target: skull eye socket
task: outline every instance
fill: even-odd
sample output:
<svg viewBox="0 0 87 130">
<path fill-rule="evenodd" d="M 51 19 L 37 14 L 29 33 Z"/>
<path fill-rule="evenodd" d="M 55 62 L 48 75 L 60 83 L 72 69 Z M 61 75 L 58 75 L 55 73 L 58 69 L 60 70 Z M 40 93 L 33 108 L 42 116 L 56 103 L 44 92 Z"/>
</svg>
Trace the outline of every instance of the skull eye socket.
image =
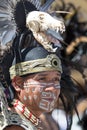
<svg viewBox="0 0 87 130">
<path fill-rule="evenodd" d="M 39 15 L 40 20 L 43 20 L 44 19 L 44 15 L 42 14 Z"/>
</svg>

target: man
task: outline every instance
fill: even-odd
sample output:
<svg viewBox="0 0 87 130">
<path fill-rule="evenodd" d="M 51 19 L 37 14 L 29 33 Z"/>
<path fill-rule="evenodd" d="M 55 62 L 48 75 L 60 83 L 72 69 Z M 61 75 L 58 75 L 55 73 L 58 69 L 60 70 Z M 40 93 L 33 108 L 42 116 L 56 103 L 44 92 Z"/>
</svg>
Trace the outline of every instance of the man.
<svg viewBox="0 0 87 130">
<path fill-rule="evenodd" d="M 12 107 L 9 107 L 9 111 L 7 111 L 7 115 L 3 113 L 2 115 L 3 115 L 4 120 L 7 120 L 6 123 L 6 124 L 3 123 L 6 121 L 3 122 L 1 126 L 4 130 L 15 130 L 13 129 L 21 130 L 25 129 L 26 130 L 33 130 L 42 129 L 42 125 L 40 120 L 39 119 L 39 118 L 42 113 L 46 113 L 50 112 L 54 109 L 55 105 L 60 93 L 60 83 L 61 75 L 62 71 L 61 62 L 59 58 L 56 54 L 52 53 L 50 53 L 43 48 L 41 47 L 35 47 L 25 54 L 23 52 L 22 57 L 23 60 L 19 63 L 16 64 L 15 59 L 13 64 L 10 68 L 10 75 L 12 82 L 12 87 L 14 90 L 14 98 L 11 104 L 12 104 Z"/>
<path fill-rule="evenodd" d="M 15 1 L 12 0 L 8 2 L 8 0 L 0 0 L 0 27 L 1 29 L 0 34 L 1 38 L 0 43 L 0 49 L 2 53 L 0 53 L 0 80 L 1 84 L 0 105 L 1 110 L 0 115 L 0 121 L 1 129 L 7 129 L 5 130 L 12 129 L 10 130 L 17 129 L 35 129 L 34 125 L 38 127 L 42 126 L 37 118 L 38 118 L 41 113 L 45 112 L 49 112 L 53 109 L 55 105 L 56 99 L 59 95 L 60 91 L 60 86 L 58 83 L 60 81 L 61 73 L 61 69 L 60 60 L 57 61 L 56 57 L 55 56 L 57 55 L 50 55 L 52 53 L 47 53 L 47 51 L 44 52 L 37 49 L 36 50 L 32 50 L 32 54 L 30 54 L 30 48 L 34 48 L 36 46 L 42 46 L 50 52 L 55 52 L 57 48 L 55 44 L 56 41 L 57 43 L 58 48 L 61 46 L 59 41 L 62 41 L 61 34 L 65 29 L 64 25 L 62 21 L 58 19 L 58 20 L 46 13 L 41 11 L 36 11 L 41 8 L 40 7 L 40 1 L 38 0 L 19 0 Z M 38 81 L 37 77 L 42 77 L 42 74 L 45 78 L 46 77 L 46 81 L 40 82 Z M 27 112 L 26 111 L 28 111 L 28 119 L 30 116 L 30 120 L 28 121 L 24 118 Z M 13 65 L 10 69 L 10 77 L 8 70 L 12 63 L 14 57 L 15 57 Z M 20 116 L 21 112 L 16 109 L 21 108 L 22 112 L 22 117 Z M 54 79 L 56 79 L 56 76 L 58 81 L 55 83 Z M 32 58 L 28 59 L 27 59 L 30 55 L 31 57 Z M 35 115 L 31 116 L 31 112 L 34 114 Z M 35 123 L 33 126 L 30 122 Z M 52 87 L 52 90 L 50 90 L 50 87 Z M 41 73 L 40 75 L 36 73 Z M 30 25 L 34 25 L 35 26 L 30 26 Z M 37 29 L 39 29 L 38 33 Z M 35 60 L 34 62 L 33 64 L 33 60 Z M 12 84 L 11 86 L 11 82 L 12 80 Z M 34 82 L 35 84 L 31 83 Z M 8 106 L 5 105 L 8 104 Z M 19 105 L 20 103 L 21 107 Z M 3 12 L 2 10 L 3 7 Z M 39 43 L 36 42 L 38 41 Z M 7 61 L 8 58 L 8 63 Z M 10 79 L 11 76 L 11 81 Z M 23 105 L 23 110 L 22 108 Z M 27 108 L 24 107 L 26 106 Z M 7 110 L 9 109 L 10 111 Z M 25 111 L 26 108 L 27 110 Z M 29 110 L 31 111 L 30 113 Z M 23 115 L 24 112 L 24 117 Z"/>
</svg>

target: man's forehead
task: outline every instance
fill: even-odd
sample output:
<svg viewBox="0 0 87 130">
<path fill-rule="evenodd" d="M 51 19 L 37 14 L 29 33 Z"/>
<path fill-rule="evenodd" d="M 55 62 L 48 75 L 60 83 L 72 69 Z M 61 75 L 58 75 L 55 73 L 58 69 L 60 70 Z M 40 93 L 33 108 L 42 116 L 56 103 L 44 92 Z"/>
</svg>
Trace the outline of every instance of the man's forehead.
<svg viewBox="0 0 87 130">
<path fill-rule="evenodd" d="M 34 74 L 33 76 L 37 77 L 38 76 L 47 76 L 45 75 L 53 76 L 49 74 L 51 73 L 57 76 L 61 76 L 61 73 L 57 71 L 48 71 L 46 72 L 42 72 Z"/>
<path fill-rule="evenodd" d="M 56 76 L 61 77 L 61 73 L 57 71 L 47 71 L 45 72 L 33 73 L 34 74 L 27 75 L 27 79 L 28 77 L 31 78 L 35 79 L 39 77 L 40 77 L 44 76 L 42 77 L 49 76 Z"/>
</svg>

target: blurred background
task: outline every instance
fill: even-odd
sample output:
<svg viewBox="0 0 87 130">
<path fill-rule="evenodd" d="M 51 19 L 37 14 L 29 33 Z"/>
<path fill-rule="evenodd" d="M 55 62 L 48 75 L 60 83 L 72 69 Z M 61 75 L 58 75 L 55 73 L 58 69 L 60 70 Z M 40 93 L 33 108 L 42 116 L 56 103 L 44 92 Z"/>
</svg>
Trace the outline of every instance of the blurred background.
<svg viewBox="0 0 87 130">
<path fill-rule="evenodd" d="M 87 9 L 86 4 L 87 6 L 87 0 L 55 0 L 52 4 L 49 10 L 47 11 L 50 12 L 52 15 L 52 13 L 59 17 L 63 18 L 64 22 L 65 22 L 66 30 L 66 31 L 63 37 L 65 42 L 63 54 L 65 55 L 63 56 L 67 56 L 67 58 L 73 61 L 79 61 L 82 55 L 86 54 L 87 52 L 87 48 L 86 50 L 87 44 L 86 45 L 87 41 Z M 42 0 L 42 5 L 45 1 L 46 3 L 46 0 Z M 65 11 L 65 13 L 61 12 L 57 12 L 60 11 Z M 67 13 L 68 12 L 70 13 Z"/>
<path fill-rule="evenodd" d="M 87 130 L 87 0 L 54 0 L 54 1 L 48 11 L 50 13 L 57 16 L 58 18 L 63 19 L 66 27 L 66 30 L 63 36 L 64 39 L 63 48 L 61 51 L 61 53 L 63 61 L 63 65 L 64 73 L 61 83 L 61 91 L 64 93 L 66 94 L 62 95 L 65 100 L 65 101 L 67 104 L 66 108 L 67 109 L 63 108 L 64 103 L 63 105 L 60 99 L 58 102 L 59 107 L 55 109 L 52 113 L 52 116 L 53 118 L 57 123 L 59 127 L 58 130 L 82 130 Z M 42 0 L 42 5 L 45 1 L 46 3 L 46 0 Z M 70 123 L 72 123 L 71 129 L 70 127 Z M 75 109 L 73 109 L 75 104 L 76 111 Z M 72 103 L 73 102 L 75 103 L 73 106 Z M 72 116 L 72 119 L 69 117 Z M 72 107 L 71 109 L 70 107 L 71 105 Z M 72 109 L 73 111 L 71 114 Z M 61 12 L 64 11 L 66 12 Z M 66 93 L 65 91 L 66 88 Z M 64 76 L 65 74 L 65 78 Z M 67 127 L 68 125 L 68 129 Z"/>
</svg>

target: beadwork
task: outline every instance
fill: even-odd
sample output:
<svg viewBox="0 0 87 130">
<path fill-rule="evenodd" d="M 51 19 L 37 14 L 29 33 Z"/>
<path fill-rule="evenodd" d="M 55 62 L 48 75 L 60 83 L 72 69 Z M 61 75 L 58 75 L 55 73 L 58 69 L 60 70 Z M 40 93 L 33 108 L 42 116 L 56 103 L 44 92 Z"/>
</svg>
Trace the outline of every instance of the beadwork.
<svg viewBox="0 0 87 130">
<path fill-rule="evenodd" d="M 15 109 L 20 111 L 22 115 L 23 115 L 36 126 L 38 126 L 40 120 L 36 117 L 26 108 L 24 104 L 23 104 L 19 101 L 18 100 L 14 100 L 13 103 L 13 105 Z"/>
</svg>

